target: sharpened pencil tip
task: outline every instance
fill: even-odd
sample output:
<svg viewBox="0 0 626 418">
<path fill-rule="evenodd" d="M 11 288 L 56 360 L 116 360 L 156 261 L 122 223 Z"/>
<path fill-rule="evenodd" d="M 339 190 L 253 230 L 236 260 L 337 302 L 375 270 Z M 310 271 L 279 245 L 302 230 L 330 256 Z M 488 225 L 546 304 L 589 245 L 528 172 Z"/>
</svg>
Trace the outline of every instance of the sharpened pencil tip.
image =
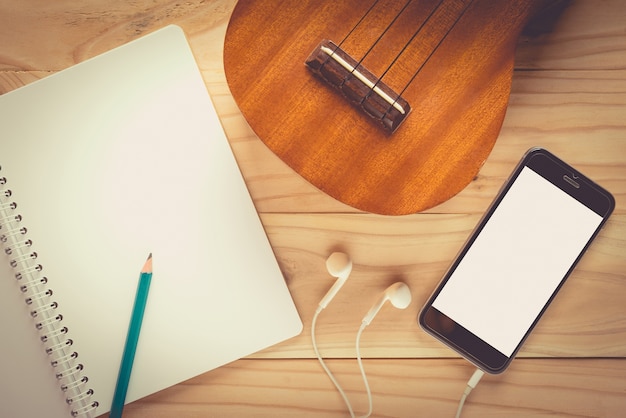
<svg viewBox="0 0 626 418">
<path fill-rule="evenodd" d="M 152 273 L 152 253 L 150 253 L 141 271 L 141 273 Z"/>
</svg>

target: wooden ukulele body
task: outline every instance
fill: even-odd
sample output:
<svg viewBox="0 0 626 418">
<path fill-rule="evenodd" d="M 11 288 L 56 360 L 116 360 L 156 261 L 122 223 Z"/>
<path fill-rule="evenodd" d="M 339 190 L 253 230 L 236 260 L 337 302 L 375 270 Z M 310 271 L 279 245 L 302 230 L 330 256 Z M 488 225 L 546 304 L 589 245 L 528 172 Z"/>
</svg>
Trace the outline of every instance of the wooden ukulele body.
<svg viewBox="0 0 626 418">
<path fill-rule="evenodd" d="M 289 166 L 314 185 L 334 198 L 363 211 L 391 215 L 415 213 L 432 207 L 452 197 L 472 181 L 488 156 L 498 136 L 508 103 L 517 40 L 528 19 L 541 6 L 537 0 L 503 1 L 477 0 L 472 1 L 424 0 L 405 3 L 381 0 L 375 3 L 360 0 L 334 1 L 311 0 L 307 1 L 240 0 L 235 8 L 227 31 L 224 52 L 225 71 L 232 94 L 249 124 L 262 141 Z M 359 108 L 359 104 L 347 99 L 340 88 L 334 88 L 307 68 L 305 61 L 324 38 L 331 40 L 354 59 L 363 72 L 374 75 L 409 104 L 411 110 L 393 133 L 381 126 L 381 121 Z"/>
</svg>

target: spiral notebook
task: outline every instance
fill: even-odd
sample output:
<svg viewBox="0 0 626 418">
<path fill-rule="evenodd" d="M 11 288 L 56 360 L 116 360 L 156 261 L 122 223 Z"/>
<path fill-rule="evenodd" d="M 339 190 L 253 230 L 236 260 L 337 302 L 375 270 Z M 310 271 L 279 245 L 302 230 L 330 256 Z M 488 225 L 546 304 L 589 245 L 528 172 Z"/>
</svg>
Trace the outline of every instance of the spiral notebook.
<svg viewBox="0 0 626 418">
<path fill-rule="evenodd" d="M 170 26 L 0 97 L 0 297 L 0 417 L 41 417 L 98 416 L 109 411 L 141 268 L 148 254 L 152 252 L 154 273 L 127 397 L 127 403 L 299 334 L 303 326 L 183 32 L 177 26 Z"/>
</svg>

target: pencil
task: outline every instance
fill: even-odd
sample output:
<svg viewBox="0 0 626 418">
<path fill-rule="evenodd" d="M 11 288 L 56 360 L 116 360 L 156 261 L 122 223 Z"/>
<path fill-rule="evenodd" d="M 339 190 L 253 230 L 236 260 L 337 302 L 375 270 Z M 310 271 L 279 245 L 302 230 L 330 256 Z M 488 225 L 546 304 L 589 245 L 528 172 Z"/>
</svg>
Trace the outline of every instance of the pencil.
<svg viewBox="0 0 626 418">
<path fill-rule="evenodd" d="M 120 367 L 109 418 L 120 418 L 122 415 L 136 350 L 149 290 L 152 277 L 152 254 L 150 254 L 147 259 L 141 271 L 134 304 Z"/>
</svg>

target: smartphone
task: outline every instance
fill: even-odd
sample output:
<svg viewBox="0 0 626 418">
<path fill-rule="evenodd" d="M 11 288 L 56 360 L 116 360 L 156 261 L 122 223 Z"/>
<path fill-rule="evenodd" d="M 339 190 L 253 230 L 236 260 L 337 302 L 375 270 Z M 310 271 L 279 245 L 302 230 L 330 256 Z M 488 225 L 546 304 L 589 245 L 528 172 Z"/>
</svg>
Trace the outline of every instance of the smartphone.
<svg viewBox="0 0 626 418">
<path fill-rule="evenodd" d="M 424 330 L 488 373 L 497 374 L 506 369 L 564 282 L 610 215 L 616 205 L 612 195 L 545 149 L 533 148 L 524 155 L 463 247 L 418 316 L 418 322 Z"/>
</svg>

